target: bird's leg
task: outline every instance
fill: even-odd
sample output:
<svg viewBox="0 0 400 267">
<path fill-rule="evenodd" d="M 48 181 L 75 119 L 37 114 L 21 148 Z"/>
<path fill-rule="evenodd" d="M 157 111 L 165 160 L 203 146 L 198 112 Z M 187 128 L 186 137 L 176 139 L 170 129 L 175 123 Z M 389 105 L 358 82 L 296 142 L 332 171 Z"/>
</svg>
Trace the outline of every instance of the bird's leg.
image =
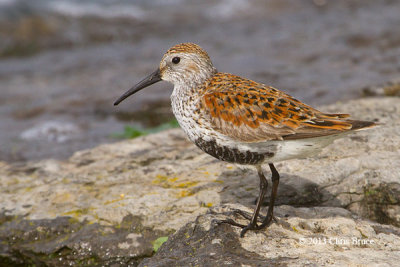
<svg viewBox="0 0 400 267">
<path fill-rule="evenodd" d="M 257 171 L 259 176 L 260 182 L 260 191 L 255 210 L 254 211 L 252 216 L 251 217 L 246 213 L 240 210 L 234 210 L 235 213 L 239 214 L 248 219 L 250 219 L 250 223 L 247 226 L 245 225 L 240 224 L 236 222 L 231 219 L 229 219 L 218 221 L 219 224 L 224 223 L 232 225 L 243 228 L 242 232 L 241 233 L 241 237 L 243 237 L 245 232 L 248 230 L 253 229 L 257 229 L 257 219 L 259 215 L 259 211 L 264 198 L 267 191 L 268 186 L 268 182 L 264 175 L 263 174 L 261 166 L 257 166 Z"/>
<path fill-rule="evenodd" d="M 245 233 L 249 230 L 259 230 L 269 226 L 272 220 L 277 220 L 273 215 L 273 210 L 278 188 L 280 175 L 273 164 L 269 162 L 269 166 L 272 174 L 271 178 L 273 183 L 272 188 L 270 200 L 268 209 L 267 214 L 261 224 L 262 225 L 257 225 L 257 220 L 259 216 L 259 212 L 268 187 L 268 183 L 262 171 L 261 166 L 257 166 L 257 169 L 260 180 L 260 192 L 259 197 L 257 201 L 256 207 L 251 218 L 250 222 L 247 226 L 237 223 L 231 219 L 223 220 L 218 223 L 225 223 L 233 225 L 239 227 L 243 228 L 240 234 L 241 237 L 244 237 Z M 250 217 L 243 212 L 235 211 L 237 213 L 241 215 L 246 218 Z"/>
<path fill-rule="evenodd" d="M 256 206 L 249 224 L 245 227 L 242 230 L 240 236 L 243 237 L 245 233 L 249 230 L 258 229 L 260 229 L 258 225 L 257 226 L 257 221 L 262 202 L 263 202 L 268 186 L 268 182 L 263 173 L 262 170 L 261 166 L 257 166 L 257 171 L 259 176 L 260 182 L 260 191 Z"/>
<path fill-rule="evenodd" d="M 273 219 L 276 221 L 276 218 L 274 218 L 273 213 L 274 204 L 277 194 L 280 176 L 278 172 L 272 163 L 270 163 L 269 166 L 271 170 L 272 174 L 272 188 L 269 206 L 266 217 L 265 216 L 264 220 L 260 226 L 258 226 L 258 229 L 261 229 L 270 225 L 270 224 Z"/>
</svg>

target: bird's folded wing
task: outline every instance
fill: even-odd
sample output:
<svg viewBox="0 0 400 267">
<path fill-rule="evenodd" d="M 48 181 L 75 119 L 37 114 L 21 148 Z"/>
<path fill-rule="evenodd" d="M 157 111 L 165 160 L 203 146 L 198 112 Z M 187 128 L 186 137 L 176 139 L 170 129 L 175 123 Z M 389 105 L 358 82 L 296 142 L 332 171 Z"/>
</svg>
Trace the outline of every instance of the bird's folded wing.
<svg viewBox="0 0 400 267">
<path fill-rule="evenodd" d="M 352 129 L 351 121 L 342 119 L 349 116 L 346 114 L 326 114 L 306 105 L 286 94 L 271 87 L 238 77 L 238 76 L 231 75 L 228 80 L 213 80 L 208 84 L 208 88 L 203 95 L 199 104 L 203 117 L 213 129 L 235 140 L 243 142 L 258 142 L 272 140 L 298 139 L 322 136 L 335 134 Z M 223 90 L 219 85 L 222 81 L 224 83 Z"/>
</svg>

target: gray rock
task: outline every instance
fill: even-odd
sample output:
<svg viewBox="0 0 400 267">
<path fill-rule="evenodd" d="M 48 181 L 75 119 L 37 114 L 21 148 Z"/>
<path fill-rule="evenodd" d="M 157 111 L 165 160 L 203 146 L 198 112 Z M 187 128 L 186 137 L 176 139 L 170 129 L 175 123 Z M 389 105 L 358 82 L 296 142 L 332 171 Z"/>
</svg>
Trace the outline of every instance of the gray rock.
<svg viewBox="0 0 400 267">
<path fill-rule="evenodd" d="M 226 225 L 212 226 L 210 221 L 231 215 L 231 208 L 224 204 L 235 203 L 237 208 L 252 210 L 258 191 L 258 179 L 254 171 L 219 161 L 203 153 L 186 139 L 182 131 L 178 129 L 112 144 L 102 145 L 90 150 L 77 152 L 67 161 L 46 160 L 19 165 L 0 162 L 0 264 L 41 264 L 60 266 L 74 264 L 137 265 L 142 259 L 153 255 L 155 241 L 176 231 L 155 255 L 156 260 L 165 254 L 165 261 L 158 260 L 159 265 L 172 263 L 174 259 L 192 247 L 192 258 L 179 257 L 173 264 L 196 264 L 210 252 L 220 265 L 226 265 L 230 262 L 253 266 L 267 262 L 278 265 L 302 265 L 353 264 L 358 253 L 361 262 L 375 258 L 392 265 L 396 263 L 391 255 L 397 255 L 400 220 L 400 151 L 400 102 L 398 98 L 370 98 L 341 103 L 321 108 L 328 112 L 348 112 L 358 119 L 379 120 L 381 127 L 352 134 L 335 142 L 314 158 L 293 160 L 275 164 L 282 178 L 278 194 L 277 213 L 283 226 L 276 224 L 264 231 L 247 233 L 245 238 L 239 240 L 238 229 Z M 300 246 L 300 239 L 315 236 L 329 238 L 372 238 L 376 242 L 372 245 L 347 247 L 340 245 Z M 149 260 L 142 263 L 152 267 L 155 261 Z M 187 240 L 184 233 L 190 230 L 194 231 Z"/>
<path fill-rule="evenodd" d="M 198 217 L 194 222 L 190 222 L 178 231 L 165 243 L 154 257 L 143 260 L 139 266 L 150 266 L 154 267 L 169 266 L 325 266 L 329 265 L 340 266 L 394 266 L 400 256 L 400 229 L 390 226 L 386 226 L 355 218 L 347 211 L 341 208 L 295 208 L 288 206 L 281 206 L 276 209 L 276 215 L 287 217 L 282 224 L 272 224 L 266 231 L 248 232 L 244 238 L 240 238 L 240 229 L 224 224 L 219 225 L 214 220 L 226 218 L 223 214 L 229 214 L 235 209 L 251 211 L 243 206 L 234 204 L 211 209 L 210 213 Z M 236 217 L 242 223 L 248 223 Z"/>
</svg>

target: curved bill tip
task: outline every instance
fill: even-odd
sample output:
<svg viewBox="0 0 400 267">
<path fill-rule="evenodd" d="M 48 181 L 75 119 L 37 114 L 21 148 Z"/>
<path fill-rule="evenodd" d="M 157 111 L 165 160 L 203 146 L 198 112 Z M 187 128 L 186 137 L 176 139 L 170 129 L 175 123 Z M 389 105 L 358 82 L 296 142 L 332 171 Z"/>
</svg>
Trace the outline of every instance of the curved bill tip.
<svg viewBox="0 0 400 267">
<path fill-rule="evenodd" d="M 118 105 L 121 102 L 130 96 L 139 91 L 161 80 L 160 70 L 158 69 L 152 73 L 148 76 L 142 80 L 126 92 L 114 102 L 114 106 Z"/>
</svg>

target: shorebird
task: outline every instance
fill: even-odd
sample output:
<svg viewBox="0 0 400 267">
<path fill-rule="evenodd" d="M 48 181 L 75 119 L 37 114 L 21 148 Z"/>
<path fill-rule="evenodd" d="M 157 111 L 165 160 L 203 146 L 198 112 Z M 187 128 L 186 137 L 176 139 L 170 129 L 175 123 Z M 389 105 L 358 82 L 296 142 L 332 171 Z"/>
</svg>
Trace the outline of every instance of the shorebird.
<svg viewBox="0 0 400 267">
<path fill-rule="evenodd" d="M 162 80 L 171 82 L 174 86 L 171 98 L 173 112 L 179 124 L 190 140 L 196 144 L 203 151 L 220 160 L 241 165 L 252 165 L 256 168 L 260 181 L 260 190 L 255 209 L 251 217 L 244 212 L 238 212 L 250 221 L 247 225 L 240 224 L 230 219 L 219 221 L 243 228 L 239 236 L 243 237 L 248 230 L 258 230 L 268 227 L 274 218 L 273 211 L 279 183 L 279 174 L 273 163 L 289 159 L 307 157 L 316 153 L 336 139 L 351 132 L 376 126 L 375 122 L 348 119 L 349 114 L 332 114 L 324 113 L 303 103 L 283 92 L 270 86 L 266 85 L 228 73 L 218 72 L 204 49 L 194 43 L 183 43 L 174 46 L 165 53 L 156 71 L 152 73 L 122 95 L 113 105 L 117 105 L 126 98 L 148 86 Z M 262 166 L 268 164 L 271 171 L 272 187 L 268 210 L 265 218 L 259 215 L 260 209 L 267 191 L 268 182 L 263 172 Z M 259 217 L 263 218 L 259 224 Z"/>
</svg>

